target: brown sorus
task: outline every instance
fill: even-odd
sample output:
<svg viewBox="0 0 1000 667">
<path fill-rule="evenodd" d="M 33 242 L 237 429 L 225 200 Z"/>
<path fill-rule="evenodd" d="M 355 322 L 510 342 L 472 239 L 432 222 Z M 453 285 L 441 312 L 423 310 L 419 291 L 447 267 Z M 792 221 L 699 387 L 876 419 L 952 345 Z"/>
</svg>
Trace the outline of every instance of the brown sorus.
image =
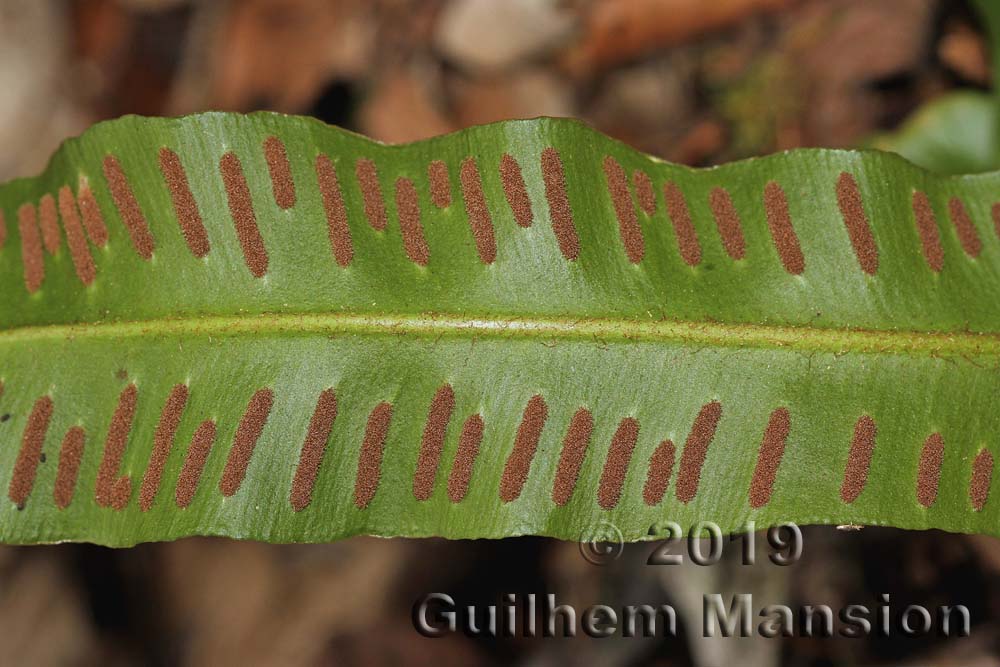
<svg viewBox="0 0 1000 667">
<path fill-rule="evenodd" d="M 151 508 L 160 487 L 162 474 L 173 445 L 178 426 L 189 396 L 187 385 L 177 384 L 172 389 L 165 403 L 158 423 L 154 432 L 153 446 L 144 476 L 140 487 L 139 502 L 140 509 L 145 512 Z"/>
<path fill-rule="evenodd" d="M 137 400 L 137 388 L 135 384 L 130 384 L 121 393 L 105 441 L 103 453 L 96 479 L 95 492 L 95 499 L 99 506 L 112 507 L 117 510 L 123 509 L 131 496 L 131 479 L 126 476 L 118 476 L 119 471 L 133 423 Z"/>
<path fill-rule="evenodd" d="M 233 220 L 247 266 L 252 274 L 259 279 L 267 273 L 269 260 L 267 251 L 258 227 L 253 207 L 251 195 L 239 158 L 233 152 L 228 152 L 221 157 L 219 165 L 226 191 L 230 213 Z"/>
<path fill-rule="evenodd" d="M 994 460 L 989 450 L 984 449 L 975 457 L 969 488 L 969 497 L 975 511 L 982 511 L 988 498 L 992 479 Z"/>
<path fill-rule="evenodd" d="M 502 502 L 510 502 L 518 498 L 526 481 L 548 413 L 547 405 L 541 395 L 535 395 L 528 402 L 524 410 L 515 438 L 514 446 L 507 460 L 501 477 L 499 494 Z"/>
<path fill-rule="evenodd" d="M 804 272 L 805 260 L 796 234 L 792 224 L 786 195 L 782 187 L 776 181 L 771 181 L 766 184 L 764 191 L 764 203 L 766 217 L 770 233 L 781 262 L 787 272 L 794 275 L 799 275 Z"/>
<path fill-rule="evenodd" d="M 598 492 L 598 504 L 605 510 L 613 509 L 618 503 L 638 436 L 639 432 L 639 424 L 637 420 L 631 417 L 622 419 L 612 439 L 611 444 L 600 480 Z"/>
<path fill-rule="evenodd" d="M 387 216 L 381 187 L 375 163 L 371 159 L 359 158 L 355 166 L 355 172 L 363 197 L 365 215 L 372 228 L 378 231 L 384 230 L 387 225 Z"/>
<path fill-rule="evenodd" d="M 120 163 L 114 155 L 107 155 L 103 161 L 103 172 L 116 207 L 129 234 L 133 246 L 139 256 L 146 260 L 151 260 L 155 245 L 146 220 L 125 173 L 122 168 Z M 85 210 L 85 219 L 88 214 Z"/>
<path fill-rule="evenodd" d="M 559 153 L 555 148 L 549 147 L 543 150 L 541 156 L 541 166 L 546 195 L 553 229 L 561 252 L 566 259 L 573 260 L 577 259 L 580 251 L 580 244 L 566 190 L 566 183 L 562 161 Z"/>
<path fill-rule="evenodd" d="M 425 239 L 421 222 L 417 193 L 413 182 L 409 179 L 400 177 L 395 183 L 396 202 L 405 252 L 410 260 L 422 266 L 427 266 L 429 259 L 429 249 Z"/>
<path fill-rule="evenodd" d="M 37 224 L 35 206 L 27 203 L 20 206 L 18 210 L 18 226 L 21 239 L 22 259 L 25 285 L 29 293 L 34 293 L 39 289 L 44 279 L 45 271 L 42 244 Z"/>
<path fill-rule="evenodd" d="M 594 424 L 591 411 L 585 408 L 579 408 L 572 417 L 564 439 L 552 491 L 552 499 L 557 505 L 562 506 L 568 503 L 571 498 L 576 486 L 580 470 L 588 447 Z"/>
<path fill-rule="evenodd" d="M 431 497 L 443 447 L 447 427 L 450 421 L 454 405 L 454 393 L 451 385 L 445 384 L 437 390 L 431 402 L 426 423 L 423 432 L 413 482 L 413 495 L 420 501 L 426 500 Z"/>
<path fill-rule="evenodd" d="M 721 187 L 714 187 L 710 193 L 709 202 L 723 246 L 730 257 L 735 260 L 742 260 L 745 256 L 745 241 L 740 218 L 728 191 Z"/>
<path fill-rule="evenodd" d="M 664 184 L 663 193 L 668 215 L 674 229 L 680 253 L 684 262 L 690 266 L 697 266 L 701 261 L 701 249 L 684 194 L 673 181 Z"/>
<path fill-rule="evenodd" d="M 132 485 L 130 477 L 120 477 L 113 485 L 110 504 L 112 508 L 120 511 L 126 507 L 131 497 Z"/>
<path fill-rule="evenodd" d="M 393 405 L 387 402 L 382 402 L 376 406 L 370 414 L 367 423 L 359 455 L 354 498 L 354 505 L 360 509 L 365 509 L 374 497 L 377 490 L 381 474 L 381 467 L 386 439 L 393 411 Z"/>
<path fill-rule="evenodd" d="M 296 202 L 296 190 L 285 145 L 280 138 L 273 136 L 268 136 L 263 143 L 264 153 L 272 185 L 272 191 L 276 203 L 281 209 L 286 210 L 292 208 Z"/>
<path fill-rule="evenodd" d="M 923 253 L 929 267 L 935 272 L 940 272 L 943 267 L 944 255 L 936 219 L 932 206 L 926 194 L 921 191 L 914 191 L 912 197 L 912 206 L 914 217 L 921 243 Z"/>
<path fill-rule="evenodd" d="M 940 433 L 933 433 L 926 439 L 920 455 L 916 493 L 918 502 L 925 507 L 930 507 L 935 501 L 937 497 L 942 463 L 944 454 L 944 442 Z"/>
<path fill-rule="evenodd" d="M 603 161 L 603 168 L 608 189 L 618 221 L 621 239 L 627 256 L 630 262 L 638 263 L 643 259 L 645 248 L 642 232 L 639 226 L 635 208 L 629 188 L 625 171 L 617 160 L 608 154 Z"/>
<path fill-rule="evenodd" d="M 22 443 L 15 462 L 13 474 L 9 486 L 8 495 L 11 501 L 20 507 L 26 502 L 32 490 L 35 480 L 38 465 L 40 461 L 44 442 L 54 409 L 53 400 L 48 396 L 43 396 L 34 403 L 22 436 Z"/>
<path fill-rule="evenodd" d="M 182 234 L 189 249 L 195 257 L 201 258 L 207 255 L 210 250 L 210 245 L 200 212 L 190 188 L 186 173 L 178 155 L 166 146 L 159 151 L 159 166 L 169 190 L 175 212 Z"/>
<path fill-rule="evenodd" d="M 428 179 L 430 186 L 431 199 L 435 206 L 439 208 L 445 208 L 451 205 L 451 189 L 448 168 L 445 162 L 441 160 L 433 160 L 428 165 Z"/>
<path fill-rule="evenodd" d="M 84 285 L 91 285 L 96 277 L 96 270 L 84 232 L 73 194 L 68 186 L 62 186 L 58 192 L 58 203 L 65 230 L 71 257 L 76 275 Z"/>
<path fill-rule="evenodd" d="M 447 489 L 449 500 L 454 503 L 462 502 L 468 491 L 475 462 L 484 430 L 484 422 L 480 415 L 476 414 L 469 417 L 464 423 L 459 440 L 459 445 L 448 480 Z"/>
<path fill-rule="evenodd" d="M 460 172 L 460 180 L 465 206 L 478 254 L 482 262 L 489 264 L 495 262 L 497 250 L 493 224 L 483 191 L 480 174 L 474 158 L 468 157 L 461 163 Z"/>
<path fill-rule="evenodd" d="M 703 466 L 707 453 L 708 448 L 715 434 L 717 425 L 722 413 L 722 405 L 717 401 L 713 401 L 702 406 L 696 418 L 685 443 L 681 458 L 675 491 L 677 499 L 684 503 L 690 502 L 695 496 L 697 492 Z"/>
<path fill-rule="evenodd" d="M 70 504 L 74 494 L 85 443 L 85 430 L 77 425 L 67 431 L 61 445 L 56 478 L 53 495 L 55 503 L 59 509 L 66 509 Z"/>
<path fill-rule="evenodd" d="M 856 179 L 850 173 L 842 172 L 837 181 L 836 190 L 838 205 L 847 229 L 850 240 L 859 263 L 864 272 L 874 276 L 877 272 L 879 263 L 878 250 L 873 237 L 869 221 L 865 212 L 861 195 Z"/>
<path fill-rule="evenodd" d="M 305 439 L 301 450 L 299 463 L 294 476 L 290 496 L 290 502 L 294 511 L 298 512 L 304 509 L 310 504 L 319 469 L 324 457 L 333 424 L 336 418 L 338 409 L 335 392 L 331 389 L 325 389 L 319 396 L 316 407 L 311 418 Z"/>
<path fill-rule="evenodd" d="M 55 199 L 52 195 L 47 193 L 41 197 L 38 207 L 38 221 L 41 232 L 43 244 L 45 249 L 50 255 L 54 255 L 59 249 L 61 244 L 61 236 L 58 222 L 58 218 Z"/>
<path fill-rule="evenodd" d="M 756 465 L 749 490 L 750 506 L 756 509 L 768 504 L 771 497 L 776 476 L 785 448 L 787 438 L 790 428 L 790 414 L 788 409 L 784 407 L 779 407 L 772 412 L 765 430 L 760 446 Z"/>
<path fill-rule="evenodd" d="M 849 504 L 854 502 L 859 496 L 865 487 L 877 434 L 877 425 L 869 415 L 863 415 L 856 421 L 840 493 L 842 501 Z"/>
<path fill-rule="evenodd" d="M 104 221 L 103 215 L 86 178 L 81 176 L 77 195 L 78 203 L 85 230 L 91 242 L 98 246 L 105 246 L 108 241 L 108 231 Z"/>
<path fill-rule="evenodd" d="M 335 168 L 330 159 L 324 153 L 316 156 L 315 167 L 328 227 L 328 234 L 332 252 L 338 265 L 345 268 L 351 263 L 354 251 L 351 233 L 347 220 L 347 214 Z"/>
<path fill-rule="evenodd" d="M 506 199 L 517 224 L 522 227 L 531 227 L 533 220 L 533 215 L 530 201 L 520 166 L 516 159 L 506 152 L 500 160 L 499 170 Z"/>
<path fill-rule="evenodd" d="M 632 180 L 640 207 L 647 216 L 651 216 L 655 214 L 656 210 L 656 197 L 652 182 L 649 176 L 643 171 L 638 169 L 633 171 Z"/>
<path fill-rule="evenodd" d="M 666 491 L 673 468 L 675 459 L 675 447 L 673 442 L 668 439 L 661 442 L 651 457 L 647 477 L 643 491 L 644 502 L 649 506 L 655 506 L 661 502 Z"/>
<path fill-rule="evenodd" d="M 973 258 L 978 257 L 982 249 L 982 243 L 971 219 L 961 199 L 953 196 L 948 202 L 950 218 L 954 226 L 963 249 L 967 255 Z"/>
<path fill-rule="evenodd" d="M 274 393 L 270 388 L 257 390 L 250 400 L 236 431 L 219 486 L 220 490 L 225 497 L 233 496 L 239 489 L 243 481 L 258 440 L 261 435 L 273 405 Z"/>
<path fill-rule="evenodd" d="M 180 508 L 187 508 L 193 500 L 206 462 L 216 436 L 216 423 L 211 420 L 206 420 L 199 425 L 195 432 L 185 457 L 175 490 L 175 503 Z"/>
</svg>

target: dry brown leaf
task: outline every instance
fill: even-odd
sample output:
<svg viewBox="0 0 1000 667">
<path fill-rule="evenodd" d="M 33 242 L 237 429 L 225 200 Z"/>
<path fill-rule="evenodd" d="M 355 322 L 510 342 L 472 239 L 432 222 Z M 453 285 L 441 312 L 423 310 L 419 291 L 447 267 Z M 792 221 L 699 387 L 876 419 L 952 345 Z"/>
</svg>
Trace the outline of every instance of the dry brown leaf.
<svg viewBox="0 0 1000 667">
<path fill-rule="evenodd" d="M 627 61 L 655 49 L 675 45 L 734 24 L 754 14 L 786 9 L 798 0 L 639 0 L 598 0 L 589 12 L 582 40 L 566 54 L 565 63 L 571 72 L 578 75 Z"/>
<path fill-rule="evenodd" d="M 362 132 L 378 140 L 391 143 L 402 143 L 432 137 L 459 129 L 442 112 L 439 105 L 440 97 L 431 90 L 428 81 L 431 78 L 410 68 L 391 71 L 378 80 L 374 89 L 360 110 L 359 119 Z"/>
<path fill-rule="evenodd" d="M 566 82 L 547 70 L 535 69 L 524 69 L 509 77 L 493 78 L 457 79 L 452 86 L 452 105 L 455 111 L 456 121 L 462 127 L 515 118 L 527 118 L 541 116 L 573 116 L 574 112 L 571 89 Z"/>
<path fill-rule="evenodd" d="M 288 112 L 300 112 L 306 109 L 327 82 L 334 78 L 356 75 L 365 69 L 371 54 L 374 36 L 369 4 L 361 0 L 251 0 L 232 4 L 218 35 L 211 41 L 214 46 L 209 73 L 214 89 L 207 107 L 244 110 L 261 106 L 262 102 L 271 109 Z"/>
<path fill-rule="evenodd" d="M 165 561 L 162 576 L 175 629 L 192 642 L 183 650 L 189 664 L 315 664 L 331 640 L 371 626 L 385 613 L 386 599 L 400 571 L 406 564 L 406 542 L 368 538 L 356 538 L 332 545 L 273 545 L 213 539 L 189 539 L 163 546 Z"/>
</svg>

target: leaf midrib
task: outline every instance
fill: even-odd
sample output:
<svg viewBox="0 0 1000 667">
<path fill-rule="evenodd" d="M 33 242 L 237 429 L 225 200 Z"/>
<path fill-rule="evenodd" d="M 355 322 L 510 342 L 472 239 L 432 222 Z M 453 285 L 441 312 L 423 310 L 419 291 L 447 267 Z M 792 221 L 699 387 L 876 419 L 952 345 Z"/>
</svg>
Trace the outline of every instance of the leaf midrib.
<svg viewBox="0 0 1000 667">
<path fill-rule="evenodd" d="M 1000 334 L 964 332 L 940 333 L 905 331 L 881 331 L 752 324 L 732 324 L 667 320 L 647 321 L 616 319 L 526 318 L 505 317 L 473 318 L 442 314 L 401 315 L 343 313 L 290 313 L 147 319 L 148 320 L 26 326 L 0 330 L 0 345 L 66 340 L 182 337 L 228 337 L 252 335 L 411 335 L 431 338 L 456 337 L 550 341 L 633 342 L 677 344 L 701 348 L 709 347 L 774 349 L 810 352 L 912 355 L 948 358 L 1000 357 Z"/>
</svg>

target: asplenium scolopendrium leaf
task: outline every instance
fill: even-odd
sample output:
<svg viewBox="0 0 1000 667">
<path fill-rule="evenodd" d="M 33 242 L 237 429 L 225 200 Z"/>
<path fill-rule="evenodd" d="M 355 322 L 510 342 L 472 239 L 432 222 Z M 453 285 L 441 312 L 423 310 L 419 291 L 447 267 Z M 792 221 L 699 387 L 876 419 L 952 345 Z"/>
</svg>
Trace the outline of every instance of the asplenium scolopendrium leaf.
<svg viewBox="0 0 1000 667">
<path fill-rule="evenodd" d="M 308 119 L 271 115 L 206 114 L 173 120 L 129 117 L 98 125 L 64 145 L 41 176 L 0 185 L 5 237 L 0 254 L 0 482 L 8 487 L 0 509 L 0 539 L 13 543 L 86 540 L 115 546 L 203 533 L 276 541 L 326 541 L 354 534 L 489 537 L 534 533 L 576 539 L 607 520 L 637 540 L 658 522 L 711 520 L 732 531 L 784 521 L 873 524 L 1000 534 L 1000 499 L 990 491 L 1000 423 L 1000 306 L 999 176 L 937 177 L 887 153 L 805 150 L 696 171 L 639 154 L 573 120 L 508 121 L 406 146 L 385 146 Z"/>
</svg>

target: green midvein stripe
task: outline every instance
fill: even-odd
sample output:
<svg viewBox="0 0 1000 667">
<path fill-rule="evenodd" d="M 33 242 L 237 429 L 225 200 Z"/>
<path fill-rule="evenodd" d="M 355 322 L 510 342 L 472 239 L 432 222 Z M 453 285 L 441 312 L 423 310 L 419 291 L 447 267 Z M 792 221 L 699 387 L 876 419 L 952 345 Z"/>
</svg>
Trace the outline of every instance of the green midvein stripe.
<svg viewBox="0 0 1000 667">
<path fill-rule="evenodd" d="M 955 358 L 1000 357 L 1000 335 L 980 333 L 938 333 L 825 329 L 766 325 L 596 319 L 465 318 L 448 315 L 390 315 L 338 313 L 334 314 L 273 314 L 224 316 L 23 327 L 0 331 L 0 345 L 79 339 L 114 340 L 130 338 L 221 337 L 284 335 L 343 335 L 404 336 L 553 341 L 568 340 L 602 343 L 656 342 L 699 347 L 753 348 L 815 352 L 896 354 Z"/>
</svg>

